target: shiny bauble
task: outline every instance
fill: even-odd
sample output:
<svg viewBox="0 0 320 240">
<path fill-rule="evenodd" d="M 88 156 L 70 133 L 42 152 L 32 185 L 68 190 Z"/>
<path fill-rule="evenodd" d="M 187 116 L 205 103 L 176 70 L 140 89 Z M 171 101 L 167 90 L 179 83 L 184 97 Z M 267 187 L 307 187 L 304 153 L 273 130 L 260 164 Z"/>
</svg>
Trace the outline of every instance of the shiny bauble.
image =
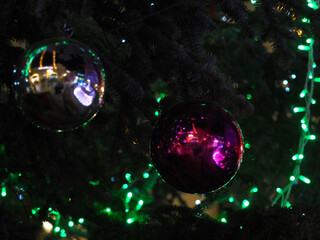
<svg viewBox="0 0 320 240">
<path fill-rule="evenodd" d="M 80 42 L 69 39 L 63 39 L 56 38 L 39 42 L 30 47 L 25 53 L 14 71 L 14 85 L 15 94 L 19 107 L 22 111 L 27 119 L 37 126 L 44 129 L 58 131 L 62 131 L 74 129 L 86 124 L 96 115 L 102 104 L 105 90 L 105 83 L 103 66 L 98 56 L 87 46 Z"/>
<path fill-rule="evenodd" d="M 241 130 L 235 120 L 227 111 L 208 101 L 191 101 L 178 104 L 162 114 L 155 125 L 151 143 L 151 154 L 154 167 L 158 172 L 164 181 L 182 192 L 193 193 L 208 193 L 219 189 L 227 184 L 236 174 L 241 164 L 243 152 L 243 138 Z"/>
</svg>

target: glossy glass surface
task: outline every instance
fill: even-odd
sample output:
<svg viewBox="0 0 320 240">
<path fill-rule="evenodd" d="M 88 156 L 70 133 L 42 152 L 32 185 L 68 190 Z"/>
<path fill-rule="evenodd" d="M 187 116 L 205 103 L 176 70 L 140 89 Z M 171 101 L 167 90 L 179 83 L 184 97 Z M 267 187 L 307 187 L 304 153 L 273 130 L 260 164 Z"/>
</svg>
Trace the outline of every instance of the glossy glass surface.
<svg viewBox="0 0 320 240">
<path fill-rule="evenodd" d="M 234 177 L 240 166 L 243 152 L 243 138 L 240 128 L 231 115 L 211 102 L 195 101 L 178 104 L 163 114 L 162 114 L 155 126 L 151 144 L 151 150 L 152 160 L 156 169 L 164 181 L 181 191 L 189 193 L 204 193 L 214 191 L 224 186 Z"/>
<path fill-rule="evenodd" d="M 103 102 L 103 98 L 105 89 L 105 82 L 103 68 L 100 59 L 85 45 L 77 41 L 68 39 L 50 39 L 32 45 L 24 55 L 20 63 L 15 70 L 14 87 L 17 101 L 26 118 L 39 127 L 50 130 L 61 131 L 73 129 L 85 124 L 95 116 Z"/>
</svg>

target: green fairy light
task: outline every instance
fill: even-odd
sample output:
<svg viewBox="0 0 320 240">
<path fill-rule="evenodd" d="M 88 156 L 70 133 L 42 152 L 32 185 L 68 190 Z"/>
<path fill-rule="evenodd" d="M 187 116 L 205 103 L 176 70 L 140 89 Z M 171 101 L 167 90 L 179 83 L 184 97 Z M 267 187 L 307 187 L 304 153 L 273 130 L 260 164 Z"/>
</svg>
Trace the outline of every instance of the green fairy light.
<svg viewBox="0 0 320 240">
<path fill-rule="evenodd" d="M 67 235 L 64 229 L 61 229 L 60 232 L 60 236 L 62 237 L 66 237 Z"/>
<path fill-rule="evenodd" d="M 226 223 L 227 223 L 227 219 L 225 218 L 221 218 L 221 222 Z"/>
<path fill-rule="evenodd" d="M 155 111 L 155 116 L 159 116 L 159 114 L 160 116 L 159 111 Z"/>
<path fill-rule="evenodd" d="M 80 224 L 84 223 L 84 218 L 79 218 L 78 221 Z"/>
<path fill-rule="evenodd" d="M 126 222 L 129 224 L 133 223 L 134 222 L 134 218 L 128 218 Z"/>
<path fill-rule="evenodd" d="M 310 47 L 305 45 L 298 45 L 298 49 L 304 51 L 309 51 L 310 49 Z"/>
<path fill-rule="evenodd" d="M 249 143 L 246 143 L 245 146 L 245 148 L 250 149 L 250 147 L 251 147 Z"/>
<path fill-rule="evenodd" d="M 74 222 L 73 221 L 69 221 L 68 224 L 69 227 L 73 227 L 74 226 Z"/>
<path fill-rule="evenodd" d="M 139 201 L 136 207 L 136 211 L 139 211 L 144 203 L 144 201 L 143 200 L 139 200 Z"/>
<path fill-rule="evenodd" d="M 304 112 L 306 110 L 305 107 L 294 107 L 293 110 L 294 113 Z"/>
<path fill-rule="evenodd" d="M 251 193 L 255 193 L 258 192 L 258 188 L 256 187 L 252 188 L 250 191 Z"/>
<path fill-rule="evenodd" d="M 308 132 L 308 127 L 304 122 L 301 126 L 301 127 L 304 132 Z"/>
<path fill-rule="evenodd" d="M 300 180 L 307 184 L 310 184 L 311 182 L 312 181 L 308 178 L 304 176 L 300 175 L 299 178 Z"/>
<path fill-rule="evenodd" d="M 313 63 L 312 67 L 315 68 L 316 68 L 317 64 L 316 66 L 316 63 Z"/>
<path fill-rule="evenodd" d="M 158 104 L 161 100 L 161 97 L 160 97 L 158 98 L 157 99 Z"/>
<path fill-rule="evenodd" d="M 54 232 L 56 232 L 56 233 L 60 231 L 60 226 L 59 228 L 58 226 L 54 228 Z"/>
<path fill-rule="evenodd" d="M 313 73 L 311 71 L 308 76 L 309 79 L 312 79 L 313 77 Z"/>
<path fill-rule="evenodd" d="M 308 8 L 309 7 L 315 10 L 319 9 L 319 6 L 314 2 L 309 2 L 308 4 Z"/>
<path fill-rule="evenodd" d="M 160 98 L 165 98 L 165 93 L 160 93 Z"/>
<path fill-rule="evenodd" d="M 313 81 L 316 82 L 320 82 L 320 77 L 316 77 L 318 78 L 314 78 Z"/>
<path fill-rule="evenodd" d="M 242 203 L 242 208 L 247 208 L 250 204 L 250 202 L 246 199 L 244 199 Z"/>
<path fill-rule="evenodd" d="M 251 94 L 247 94 L 247 96 L 246 96 L 248 100 L 251 100 L 252 99 L 252 95 Z"/>
<path fill-rule="evenodd" d="M 130 173 L 126 173 L 125 175 L 125 179 L 126 178 L 128 182 L 131 182 L 131 174 Z"/>
<path fill-rule="evenodd" d="M 35 208 L 31 210 L 31 212 L 34 216 L 40 209 L 39 206 L 38 208 Z"/>
<path fill-rule="evenodd" d="M 229 196 L 229 201 L 230 203 L 234 202 L 234 198 L 231 196 L 230 198 Z"/>
<path fill-rule="evenodd" d="M 299 98 L 304 98 L 306 96 L 307 90 L 308 89 L 303 89 L 299 96 L 301 97 Z"/>
<path fill-rule="evenodd" d="M 100 184 L 100 181 L 98 180 L 96 181 L 89 181 L 89 185 L 90 184 L 94 186 L 96 186 Z"/>
<path fill-rule="evenodd" d="M 258 1 L 256 0 L 251 0 L 251 3 L 254 4 Z"/>
<path fill-rule="evenodd" d="M 1 196 L 4 197 L 7 195 L 6 188 L 4 185 L 1 189 Z"/>
<path fill-rule="evenodd" d="M 282 189 L 278 187 L 276 190 L 278 193 L 282 193 Z"/>
<path fill-rule="evenodd" d="M 295 177 L 294 176 L 290 176 L 290 181 L 295 181 Z"/>
<path fill-rule="evenodd" d="M 316 104 L 316 100 L 314 99 L 312 99 L 311 102 L 311 104 Z"/>
<path fill-rule="evenodd" d="M 304 23 L 310 23 L 310 20 L 308 18 L 304 17 L 304 18 L 300 20 Z"/>
<path fill-rule="evenodd" d="M 143 178 L 147 179 L 148 177 L 149 179 L 149 172 L 148 174 L 147 172 L 143 174 Z"/>
<path fill-rule="evenodd" d="M 125 212 L 128 213 L 129 211 L 129 209 L 125 209 Z"/>
<path fill-rule="evenodd" d="M 126 203 L 129 203 L 133 195 L 132 192 L 128 192 L 126 198 Z"/>
<path fill-rule="evenodd" d="M 128 188 L 128 184 L 123 184 L 122 187 L 123 189 L 127 189 Z"/>
<path fill-rule="evenodd" d="M 316 138 L 316 136 L 314 135 L 306 135 L 305 138 L 309 140 L 315 140 Z"/>
<path fill-rule="evenodd" d="M 306 42 L 310 44 L 313 40 L 312 38 L 308 38 L 307 40 L 306 38 Z"/>
<path fill-rule="evenodd" d="M 304 157 L 304 155 L 303 154 L 299 154 L 298 157 L 301 161 Z"/>
<path fill-rule="evenodd" d="M 289 203 L 287 200 L 286 205 L 286 207 L 289 208 L 291 207 L 290 201 Z"/>
</svg>

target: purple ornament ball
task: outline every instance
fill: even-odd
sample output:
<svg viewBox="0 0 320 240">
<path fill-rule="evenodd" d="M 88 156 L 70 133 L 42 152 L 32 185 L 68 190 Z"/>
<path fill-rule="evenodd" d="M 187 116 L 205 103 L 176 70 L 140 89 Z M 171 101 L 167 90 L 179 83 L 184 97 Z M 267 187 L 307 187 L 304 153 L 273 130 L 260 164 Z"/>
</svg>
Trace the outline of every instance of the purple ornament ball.
<svg viewBox="0 0 320 240">
<path fill-rule="evenodd" d="M 151 143 L 151 155 L 154 166 L 164 181 L 182 192 L 193 193 L 205 193 L 215 191 L 226 185 L 236 174 L 241 164 L 243 152 L 243 138 L 241 130 L 234 118 L 225 110 L 219 107 L 214 103 L 206 101 L 191 101 L 178 104 L 162 114 L 155 125 Z"/>
</svg>

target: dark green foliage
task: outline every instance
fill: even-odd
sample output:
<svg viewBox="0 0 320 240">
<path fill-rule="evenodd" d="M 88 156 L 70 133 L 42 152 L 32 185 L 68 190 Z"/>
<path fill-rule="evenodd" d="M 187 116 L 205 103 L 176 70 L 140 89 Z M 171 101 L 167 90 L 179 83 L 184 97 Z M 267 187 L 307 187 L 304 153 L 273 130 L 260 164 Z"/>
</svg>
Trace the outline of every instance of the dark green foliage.
<svg viewBox="0 0 320 240">
<path fill-rule="evenodd" d="M 61 214 L 60 226 L 66 228 L 68 235 L 81 236 L 94 240 L 107 239 L 239 239 L 317 239 L 319 235 L 318 207 L 304 206 L 291 209 L 269 208 L 275 196 L 275 189 L 286 185 L 294 165 L 291 159 L 298 145 L 300 116 L 291 114 L 292 107 L 302 103 L 298 96 L 303 86 L 306 73 L 307 55 L 296 51 L 297 44 L 304 44 L 304 40 L 289 30 L 293 27 L 301 27 L 306 35 L 320 38 L 320 23 L 319 10 L 314 11 L 306 7 L 304 1 L 294 0 L 260 0 L 255 6 L 255 11 L 248 11 L 245 1 L 236 0 L 212 1 L 197 0 L 179 1 L 158 0 L 152 6 L 148 0 L 116 0 L 78 1 L 48 0 L 42 1 L 0 0 L 0 137 L 0 184 L 7 187 L 7 198 L 1 198 L 0 225 L 0 239 L 7 240 L 37 239 L 41 229 L 41 222 L 45 220 L 53 221 L 47 209 L 52 208 Z M 179 102 L 199 98 L 215 101 L 221 106 L 231 111 L 241 125 L 245 139 L 252 147 L 245 152 L 242 168 L 228 187 L 220 191 L 208 194 L 199 206 L 189 209 L 178 192 L 161 181 L 154 170 L 149 167 L 150 160 L 149 141 L 156 118 L 155 111 L 164 111 Z M 16 105 L 12 88 L 12 72 L 25 48 L 40 40 L 59 36 L 70 37 L 89 45 L 101 58 L 105 67 L 107 87 L 104 106 L 91 123 L 75 131 L 60 133 L 44 131 L 27 122 Z M 319 205 L 318 190 L 320 186 L 318 140 L 306 147 L 305 160 L 302 166 L 303 174 L 312 179 L 312 185 L 296 184 L 289 202 L 300 204 Z M 220 211 L 228 216 L 228 224 L 222 223 L 205 214 L 205 210 L 216 203 L 220 204 Z M 320 109 L 315 107 L 311 109 L 314 119 L 310 125 L 314 134 L 319 134 Z M 88 230 L 67 228 L 69 217 L 75 221 L 81 217 L 85 218 L 84 228 Z M 125 222 L 129 215 L 124 211 L 128 206 L 136 221 L 130 225 Z M 280 83 L 287 78 L 290 83 L 290 93 L 285 92 Z M 242 199 L 249 199 L 252 203 L 248 209 L 240 210 Z M 311 25 L 292 20 L 293 13 L 298 19 L 310 17 Z M 271 40 L 274 51 L 269 54 L 263 44 Z M 141 198 L 145 203 L 140 211 L 133 210 Z M 134 194 L 127 207 L 125 201 L 128 190 Z M 45 240 L 59 239 L 59 234 L 49 234 Z M 315 50 L 315 62 L 320 65 L 320 52 Z M 217 11 L 208 15 L 207 3 Z M 258 185 L 259 191 L 252 195 L 249 189 Z M 175 198 L 183 204 L 179 207 L 171 205 Z M 165 96 L 159 104 L 156 100 L 162 92 Z M 228 202 L 230 194 L 237 200 L 232 204 Z M 125 173 L 131 173 L 131 182 L 125 179 Z M 151 174 L 148 179 L 141 178 L 144 172 Z M 318 100 L 320 95 L 317 87 L 314 98 Z M 32 215 L 31 210 L 39 207 L 37 214 Z M 297 77 L 296 81 L 288 78 L 294 73 Z M 106 207 L 111 207 L 112 213 L 106 213 Z M 121 188 L 125 182 L 129 185 L 127 189 Z M 222 21 L 221 16 L 226 16 L 229 21 Z M 19 200 L 19 194 L 23 195 L 23 200 Z M 282 5 L 282 11 L 275 9 Z M 248 93 L 252 99 L 246 99 Z M 316 42 L 315 49 L 320 48 Z"/>
</svg>

